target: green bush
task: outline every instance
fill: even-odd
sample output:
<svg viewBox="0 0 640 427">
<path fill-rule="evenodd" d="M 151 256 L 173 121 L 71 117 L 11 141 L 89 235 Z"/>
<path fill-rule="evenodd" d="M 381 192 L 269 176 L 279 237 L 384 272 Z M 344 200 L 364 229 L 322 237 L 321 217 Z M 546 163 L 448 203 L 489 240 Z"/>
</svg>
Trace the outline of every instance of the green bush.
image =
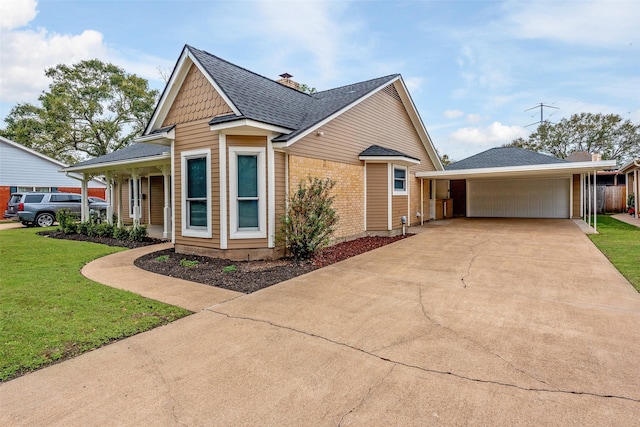
<svg viewBox="0 0 640 427">
<path fill-rule="evenodd" d="M 132 241 L 144 241 L 148 234 L 146 225 L 140 225 L 136 227 L 132 227 L 129 231 L 129 237 L 128 239 Z"/>
<path fill-rule="evenodd" d="M 68 209 L 60 209 L 56 214 L 56 218 L 58 222 L 60 230 L 65 234 L 77 234 L 77 218 L 73 215 L 72 215 Z"/>
<path fill-rule="evenodd" d="M 95 229 L 96 235 L 100 237 L 111 237 L 113 234 L 114 228 L 113 224 L 110 224 L 106 222 L 102 222 L 96 226 Z"/>
<path fill-rule="evenodd" d="M 328 245 L 338 220 L 337 214 L 332 205 L 335 197 L 330 194 L 336 182 L 330 179 L 313 178 L 309 176 L 308 183 L 301 181 L 296 192 L 289 197 L 285 214 L 281 218 L 281 230 L 286 240 L 286 245 L 296 259 L 308 259 L 318 250 Z"/>
<path fill-rule="evenodd" d="M 128 240 L 130 235 L 129 230 L 126 226 L 123 226 L 119 227 L 114 227 L 112 237 L 119 240 Z"/>
</svg>

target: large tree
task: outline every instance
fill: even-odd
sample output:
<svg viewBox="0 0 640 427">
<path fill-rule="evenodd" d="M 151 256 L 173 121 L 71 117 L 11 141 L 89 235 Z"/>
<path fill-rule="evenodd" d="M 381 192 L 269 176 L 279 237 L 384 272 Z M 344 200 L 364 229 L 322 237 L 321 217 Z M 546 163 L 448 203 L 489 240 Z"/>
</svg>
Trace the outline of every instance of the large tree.
<svg viewBox="0 0 640 427">
<path fill-rule="evenodd" d="M 106 154 L 128 145 L 144 128 L 152 113 L 158 92 L 150 89 L 146 80 L 135 75 L 126 73 L 122 68 L 94 59 L 71 65 L 60 64 L 46 70 L 46 76 L 53 80 L 48 89 L 39 96 L 39 105 L 24 103 L 16 105 L 5 119 L 6 128 L 0 131 L 1 135 L 63 162 L 72 164 L 80 160 Z"/>
<path fill-rule="evenodd" d="M 519 138 L 511 142 L 508 146 L 514 146 L 545 153 L 561 158 L 565 158 L 573 152 L 584 151 L 591 153 L 602 154 L 602 159 L 615 160 L 621 163 L 640 156 L 640 125 L 635 125 L 629 120 L 625 120 L 618 115 L 606 114 L 581 113 L 573 115 L 568 119 L 562 119 L 559 123 L 555 124 L 544 122 L 527 139 Z"/>
</svg>

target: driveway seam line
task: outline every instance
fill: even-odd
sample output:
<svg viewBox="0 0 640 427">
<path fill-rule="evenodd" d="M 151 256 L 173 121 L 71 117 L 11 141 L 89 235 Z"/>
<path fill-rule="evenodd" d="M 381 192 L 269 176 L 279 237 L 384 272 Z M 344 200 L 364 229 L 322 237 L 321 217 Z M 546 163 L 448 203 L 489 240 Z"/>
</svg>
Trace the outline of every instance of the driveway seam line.
<svg viewBox="0 0 640 427">
<path fill-rule="evenodd" d="M 624 396 L 610 395 L 606 395 L 590 392 L 566 390 L 558 389 L 532 388 L 496 381 L 469 377 L 449 371 L 443 371 L 427 368 L 387 358 L 370 352 L 363 349 L 316 334 L 300 330 L 289 326 L 281 325 L 265 320 L 233 315 L 226 313 L 213 310 L 208 310 L 214 313 L 219 314 L 231 319 L 235 319 L 251 321 L 264 324 L 298 333 L 323 340 L 341 346 L 360 352 L 383 361 L 429 373 L 452 376 L 460 379 L 479 383 L 490 384 L 527 391 L 563 394 L 583 395 L 604 398 L 610 398 L 630 401 L 640 403 L 640 399 Z"/>
</svg>

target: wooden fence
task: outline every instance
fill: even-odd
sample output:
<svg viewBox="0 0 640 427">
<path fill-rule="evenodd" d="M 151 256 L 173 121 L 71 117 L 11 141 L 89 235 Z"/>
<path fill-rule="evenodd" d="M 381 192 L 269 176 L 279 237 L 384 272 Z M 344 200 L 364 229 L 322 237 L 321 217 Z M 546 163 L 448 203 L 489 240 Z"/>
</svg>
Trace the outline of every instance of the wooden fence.
<svg viewBox="0 0 640 427">
<path fill-rule="evenodd" d="M 612 186 L 598 185 L 596 187 L 598 207 L 597 205 L 597 213 L 618 213 L 626 211 L 626 188 L 624 185 Z"/>
</svg>

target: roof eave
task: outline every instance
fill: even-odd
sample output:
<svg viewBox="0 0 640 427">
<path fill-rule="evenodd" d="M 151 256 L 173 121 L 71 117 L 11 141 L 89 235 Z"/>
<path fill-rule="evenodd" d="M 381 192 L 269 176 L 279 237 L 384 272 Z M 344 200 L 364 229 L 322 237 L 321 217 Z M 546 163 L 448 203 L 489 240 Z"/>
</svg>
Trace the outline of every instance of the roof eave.
<svg viewBox="0 0 640 427">
<path fill-rule="evenodd" d="M 250 119 L 243 118 L 236 120 L 223 122 L 210 125 L 210 131 L 224 131 L 229 129 L 246 128 L 250 128 L 258 130 L 281 134 L 288 134 L 292 132 L 292 130 L 287 128 Z"/>
<path fill-rule="evenodd" d="M 358 158 L 366 163 L 390 163 L 399 164 L 407 166 L 421 164 L 420 160 L 416 159 L 406 156 L 373 156 L 362 155 Z"/>
<path fill-rule="evenodd" d="M 60 169 L 63 172 L 83 172 L 87 173 L 89 172 L 104 171 L 124 166 L 133 166 L 137 165 L 146 166 L 152 166 L 156 164 L 165 164 L 172 159 L 169 152 L 166 152 L 159 155 L 149 156 L 102 163 L 98 163 L 82 166 L 72 166 Z"/>
<path fill-rule="evenodd" d="M 133 142 L 140 143 L 147 143 L 161 145 L 166 146 L 170 146 L 175 139 L 175 127 L 170 130 L 165 132 L 143 135 L 135 138 Z"/>
</svg>

